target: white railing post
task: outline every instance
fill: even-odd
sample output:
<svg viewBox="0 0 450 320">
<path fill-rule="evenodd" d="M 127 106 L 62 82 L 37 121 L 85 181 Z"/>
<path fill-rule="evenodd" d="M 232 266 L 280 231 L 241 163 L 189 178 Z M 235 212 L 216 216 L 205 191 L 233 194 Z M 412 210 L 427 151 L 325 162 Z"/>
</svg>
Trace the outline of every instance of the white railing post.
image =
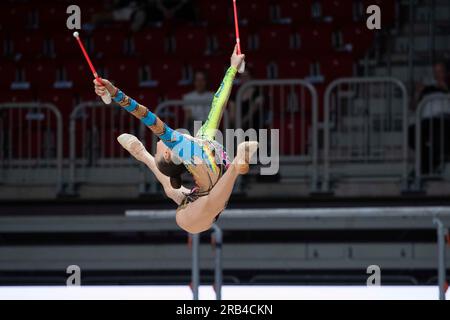
<svg viewBox="0 0 450 320">
<path fill-rule="evenodd" d="M 223 234 L 222 229 L 216 224 L 212 224 L 213 233 L 211 236 L 212 243 L 214 250 L 214 288 L 216 295 L 216 300 L 221 300 L 222 298 L 223 273 L 222 258 Z"/>
<path fill-rule="evenodd" d="M 342 85 L 358 85 L 365 84 L 369 85 L 374 84 L 390 84 L 395 86 L 401 91 L 402 101 L 402 159 L 401 159 L 403 168 L 401 175 L 403 189 L 407 189 L 408 177 L 408 100 L 408 93 L 404 84 L 399 80 L 395 78 L 385 77 L 375 77 L 371 78 L 344 78 L 338 79 L 330 83 L 327 88 L 324 95 L 324 142 L 323 163 L 324 167 L 323 172 L 322 192 L 331 192 L 330 179 L 330 167 L 331 163 L 330 154 L 330 131 L 331 127 L 330 122 L 331 110 L 331 97 L 336 88 Z"/>
<path fill-rule="evenodd" d="M 438 267 L 438 278 L 439 296 L 439 300 L 446 300 L 446 246 L 447 230 L 442 222 L 439 218 L 435 218 L 432 222 L 436 225 L 437 231 L 437 245 Z"/>
<path fill-rule="evenodd" d="M 61 113 L 58 109 L 54 104 L 46 103 L 35 103 L 6 103 L 0 104 L 0 110 L 4 110 L 27 109 L 31 110 L 34 109 L 44 109 L 48 110 L 55 116 L 56 120 L 56 154 L 55 158 L 56 166 L 56 179 L 55 184 L 56 188 L 55 193 L 58 197 L 63 191 L 63 122 Z"/>
<path fill-rule="evenodd" d="M 311 180 L 311 192 L 314 192 L 318 190 L 318 134 L 318 95 L 316 90 L 310 82 L 302 79 L 280 79 L 278 80 L 252 80 L 242 85 L 238 91 L 236 98 L 236 107 L 235 124 L 237 129 L 242 128 L 242 106 L 243 96 L 246 91 L 247 90 L 252 87 L 269 87 L 297 86 L 309 92 L 311 99 L 311 106 L 312 112 L 311 127 L 311 150 L 305 155 L 308 159 L 307 163 L 312 165 Z M 292 158 L 296 157 L 284 156 L 283 159 Z M 308 108 L 306 104 L 303 108 Z M 263 110 L 267 112 L 271 110 Z M 298 140 L 297 143 L 301 143 Z"/>
<path fill-rule="evenodd" d="M 431 112 L 429 118 L 430 122 L 433 118 L 433 112 L 432 107 L 436 106 L 436 102 L 446 102 L 446 106 L 450 108 L 450 95 L 441 93 L 436 93 L 425 97 L 419 104 L 416 111 L 415 118 L 415 178 L 414 187 L 415 191 L 420 191 L 422 188 L 422 183 L 423 177 L 428 174 L 422 172 L 422 165 L 423 161 L 422 156 L 423 149 L 422 140 L 422 121 L 425 117 L 424 111 L 428 108 Z M 448 137 L 440 136 L 440 142 L 442 143 Z M 441 153 L 445 153 L 445 148 L 441 148 Z M 432 152 L 433 146 L 430 146 L 430 152 Z M 430 163 L 430 169 L 433 164 Z M 439 117 L 443 117 L 442 113 Z M 443 111 L 442 109 L 437 111 Z M 443 123 L 443 124 L 445 128 L 445 123 Z M 442 127 L 441 132 L 442 134 Z"/>
</svg>

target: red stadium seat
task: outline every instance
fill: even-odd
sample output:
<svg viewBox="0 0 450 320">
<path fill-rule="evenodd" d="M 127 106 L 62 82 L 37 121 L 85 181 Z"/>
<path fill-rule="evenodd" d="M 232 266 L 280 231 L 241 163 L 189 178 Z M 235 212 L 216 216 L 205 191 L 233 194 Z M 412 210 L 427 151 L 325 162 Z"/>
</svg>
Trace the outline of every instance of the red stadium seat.
<svg viewBox="0 0 450 320">
<path fill-rule="evenodd" d="M 22 3 L 6 4 L 2 3 L 2 18 L 0 22 L 1 29 L 6 31 L 19 30 L 24 30 L 27 26 L 27 21 L 28 15 L 32 9 L 33 5 L 26 3 Z"/>
<path fill-rule="evenodd" d="M 333 27 L 330 25 L 321 23 L 312 26 L 304 27 L 300 27 L 298 31 L 300 35 L 300 45 L 301 51 L 308 55 L 312 55 L 315 56 L 328 53 L 332 50 L 332 41 Z"/>
<path fill-rule="evenodd" d="M 108 71 L 107 78 L 111 81 L 119 86 L 126 86 L 127 88 L 134 89 L 139 87 L 139 79 L 140 81 L 139 72 L 140 62 L 136 59 L 132 59 L 128 58 L 126 59 L 122 58 L 115 60 L 104 60 L 103 63 L 107 67 Z"/>
<path fill-rule="evenodd" d="M 52 89 L 50 90 L 41 90 L 37 96 L 37 101 L 44 103 L 49 103 L 55 105 L 61 113 L 65 122 L 67 122 L 72 111 L 75 103 L 74 95 L 73 90 L 69 89 Z"/>
<path fill-rule="evenodd" d="M 12 55 L 11 49 L 10 49 L 12 41 L 11 40 L 9 35 L 4 31 L 0 29 L 0 57 L 7 57 Z"/>
<path fill-rule="evenodd" d="M 352 21 L 353 13 L 353 0 L 330 0 L 326 1 L 322 2 L 323 17 L 332 17 L 334 22 L 341 23 L 347 23 Z"/>
<path fill-rule="evenodd" d="M 12 82 L 15 80 L 16 73 L 16 69 L 15 64 L 11 62 L 9 63 L 2 63 L 4 62 L 0 63 L 0 75 L 1 73 L 0 80 L 0 90 L 9 90 Z"/>
<path fill-rule="evenodd" d="M 95 30 L 92 37 L 93 49 L 94 56 L 100 58 L 119 57 L 124 55 L 125 47 L 126 32 L 122 31 L 109 29 L 103 30 Z"/>
<path fill-rule="evenodd" d="M 102 101 L 95 93 L 93 87 L 88 88 L 88 87 L 84 88 L 79 88 L 75 90 L 75 94 L 78 99 L 77 100 L 78 103 L 90 102 L 102 102 Z"/>
<path fill-rule="evenodd" d="M 25 65 L 25 74 L 26 80 L 30 82 L 32 88 L 43 89 L 43 90 L 53 88 L 54 83 L 57 79 L 57 72 L 58 68 L 54 62 L 42 60 L 38 60 L 37 62 L 33 63 L 29 63 Z"/>
<path fill-rule="evenodd" d="M 39 29 L 53 30 L 57 26 L 66 26 L 66 22 L 68 15 L 66 12 L 67 8 L 70 4 L 66 3 L 62 3 L 53 1 L 43 5 L 39 6 Z"/>
<path fill-rule="evenodd" d="M 168 87 L 166 92 L 164 92 L 164 96 L 165 100 L 182 100 L 184 95 L 193 90 L 192 89 L 190 86 L 175 86 L 170 88 L 169 89 Z"/>
<path fill-rule="evenodd" d="M 246 66 L 247 68 L 251 73 L 254 79 L 264 79 L 268 78 L 269 74 L 268 69 L 269 60 L 263 57 L 258 56 L 258 54 L 253 54 L 255 55 L 247 55 L 246 58 Z"/>
<path fill-rule="evenodd" d="M 149 73 L 150 79 L 156 81 L 160 87 L 166 87 L 177 86 L 183 78 L 183 63 L 178 60 L 174 59 L 168 59 L 162 60 L 152 61 L 150 64 L 143 66 L 148 69 Z"/>
<path fill-rule="evenodd" d="M 211 35 L 214 40 L 217 51 L 223 54 L 231 54 L 232 51 L 236 43 L 236 38 L 235 33 L 233 28 L 217 28 L 211 31 Z M 252 32 L 246 27 L 240 27 L 241 48 L 243 52 L 246 52 L 249 45 L 250 37 Z"/>
<path fill-rule="evenodd" d="M 299 113 L 310 121 L 312 113 L 312 96 L 308 89 L 298 86 L 278 86 L 267 87 L 264 91 L 264 97 L 265 101 L 264 106 L 267 110 L 267 112 L 273 112 L 273 117 L 280 117 L 284 114 Z"/>
<path fill-rule="evenodd" d="M 374 39 L 374 32 L 367 29 L 367 27 L 363 24 L 359 25 L 355 24 L 354 25 L 348 26 L 343 28 L 342 31 L 344 44 L 351 44 L 353 49 L 353 53 L 358 57 L 360 57 L 366 53 L 368 49 L 372 46 Z"/>
<path fill-rule="evenodd" d="M 207 33 L 205 28 L 199 27 L 185 27 L 178 29 L 175 33 L 176 45 L 175 52 L 183 56 L 199 56 L 204 55 L 207 51 Z"/>
<path fill-rule="evenodd" d="M 311 19 L 311 0 L 279 0 L 276 4 L 280 11 L 281 18 L 290 18 L 296 23 L 308 23 Z"/>
<path fill-rule="evenodd" d="M 39 120 L 35 120 L 28 118 L 21 122 L 14 130 L 15 134 L 11 135 L 11 144 L 8 148 L 8 153 L 11 152 L 12 158 L 35 158 L 46 157 L 46 153 L 54 148 L 51 144 L 56 141 L 54 129 L 43 131 L 39 126 L 42 122 Z M 28 112 L 23 116 L 28 117 L 32 115 L 32 112 Z"/>
<path fill-rule="evenodd" d="M 266 54 L 273 55 L 281 52 L 285 52 L 292 49 L 292 36 L 293 32 L 291 27 L 287 25 L 275 25 L 262 28 L 259 32 L 258 42 L 259 44 L 259 49 Z"/>
<path fill-rule="evenodd" d="M 238 16 L 239 20 L 244 22 L 246 24 L 252 24 L 267 23 L 270 19 L 269 0 L 246 0 L 239 2 L 238 10 Z"/>
<path fill-rule="evenodd" d="M 81 52 L 76 41 L 73 37 L 72 33 L 68 31 L 67 32 L 52 34 L 50 37 L 51 43 L 52 43 L 55 57 L 61 58 L 65 58 L 77 56 L 80 57 Z M 90 54 L 89 47 L 86 42 L 89 38 L 83 37 L 83 42 L 85 43 L 86 49 Z"/>
<path fill-rule="evenodd" d="M 221 57 L 211 57 L 204 59 L 191 60 L 189 64 L 191 68 L 192 72 L 194 72 L 197 70 L 203 70 L 207 73 L 209 82 L 209 86 L 211 90 L 214 90 L 220 83 L 225 73 L 225 72 L 229 65 L 229 58 L 225 56 Z"/>
<path fill-rule="evenodd" d="M 6 103 L 10 102 L 14 103 L 19 102 L 32 102 L 34 96 L 31 90 L 9 90 L 7 91 L 1 91 L 0 94 L 0 103 Z"/>
<path fill-rule="evenodd" d="M 202 18 L 207 21 L 208 25 L 218 25 L 223 26 L 230 22 L 232 17 L 233 17 L 232 13 L 232 9 L 231 0 L 229 3 L 224 1 L 199 0 L 197 5 L 199 6 Z"/>
<path fill-rule="evenodd" d="M 123 149 L 117 141 L 117 137 L 121 135 L 124 132 L 120 132 L 118 128 L 100 128 L 100 131 L 98 135 L 99 143 L 98 147 L 99 157 L 102 158 L 118 158 L 122 157 L 127 156 Z M 130 130 L 127 130 L 132 133 Z"/>
<path fill-rule="evenodd" d="M 22 33 L 15 33 L 12 43 L 13 45 L 13 52 L 16 56 L 19 55 L 26 59 L 31 58 L 38 58 L 44 55 L 44 45 L 45 37 L 43 33 L 39 32 L 24 32 Z"/>
<path fill-rule="evenodd" d="M 93 86 L 92 79 L 93 81 L 93 76 L 86 62 L 81 58 L 70 61 L 72 60 L 67 60 L 65 66 L 64 64 L 64 69 L 66 73 L 67 80 L 72 82 L 74 88 L 92 88 Z M 102 73 L 100 76 L 105 77 Z M 96 71 L 100 72 L 100 69 Z"/>
<path fill-rule="evenodd" d="M 321 68 L 321 72 L 324 77 L 326 82 L 329 82 L 335 79 L 345 77 L 351 77 L 353 74 L 353 59 L 352 55 L 343 53 L 345 54 L 334 54 L 334 55 L 322 58 L 320 62 Z"/>
<path fill-rule="evenodd" d="M 140 56 L 153 59 L 157 58 L 161 58 L 167 51 L 167 35 L 165 30 L 161 29 L 146 29 L 139 32 L 134 35 L 133 40 L 135 53 Z"/>
<path fill-rule="evenodd" d="M 278 59 L 277 63 L 278 71 L 278 78 L 285 79 L 294 79 L 303 78 L 309 75 L 310 69 L 310 61 L 306 59 L 302 59 L 295 56 L 291 56 L 293 57 L 289 57 Z"/>
<path fill-rule="evenodd" d="M 272 128 L 281 130 L 279 131 L 280 138 L 280 155 L 287 156 L 299 156 L 308 154 L 308 143 L 311 120 L 311 118 L 302 119 L 300 112 L 293 112 L 295 113 L 286 112 L 283 117 L 278 115 L 274 119 Z"/>
</svg>

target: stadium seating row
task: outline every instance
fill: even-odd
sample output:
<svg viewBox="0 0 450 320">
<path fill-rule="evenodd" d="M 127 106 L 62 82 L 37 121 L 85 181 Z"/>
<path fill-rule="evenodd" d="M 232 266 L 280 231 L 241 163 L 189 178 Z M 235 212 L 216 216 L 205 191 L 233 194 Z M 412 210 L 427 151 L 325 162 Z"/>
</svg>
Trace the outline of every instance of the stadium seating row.
<svg viewBox="0 0 450 320">
<path fill-rule="evenodd" d="M 352 76 L 356 62 L 366 53 L 373 41 L 373 34 L 364 25 L 365 6 L 372 4 L 382 5 L 384 24 L 393 20 L 396 1 L 388 0 L 239 0 L 239 12 L 242 42 L 247 58 L 247 65 L 254 78 L 310 78 L 315 84 L 321 98 L 325 85 L 335 78 Z M 115 82 L 131 96 L 152 108 L 165 99 L 179 99 L 190 90 L 193 70 L 204 69 L 209 73 L 211 91 L 218 85 L 228 64 L 229 54 L 235 42 L 235 37 L 232 23 L 231 1 L 194 0 L 198 19 L 189 23 L 172 22 L 145 28 L 141 31 L 133 33 L 128 31 L 129 24 L 116 23 L 98 27 L 92 32 L 83 27 L 83 39 L 100 75 Z M 75 105 L 96 99 L 92 89 L 91 74 L 70 32 L 66 30 L 66 8 L 74 2 L 70 0 L 14 1 L 3 0 L 0 5 L 3 14 L 0 26 L 0 102 L 49 102 L 61 109 L 66 131 L 68 126 L 69 117 Z M 280 129 L 284 143 L 281 147 L 284 154 L 302 154 L 307 146 L 308 138 L 295 122 L 299 118 L 285 110 L 276 110 L 270 125 Z M 81 7 L 83 24 L 89 22 L 92 15 L 107 10 L 107 1 L 79 0 L 75 3 Z M 39 134 L 38 122 L 23 116 L 29 127 Z M 33 154 L 44 153 L 42 146 L 34 144 Z M 290 143 L 293 136 L 301 138 L 301 143 Z M 102 132 L 112 128 L 101 127 Z M 320 108 L 319 117 L 324 115 Z"/>
<path fill-rule="evenodd" d="M 392 21 L 395 10 L 395 1 L 389 0 L 288 0 L 242 0 L 239 4 L 239 17 L 243 24 L 258 24 L 269 21 L 280 21 L 298 23 L 304 23 L 319 19 L 325 19 L 329 21 L 341 22 L 357 20 L 365 15 L 365 9 L 368 5 L 377 4 L 382 7 L 384 21 Z M 2 1 L 2 13 L 1 30 L 7 27 L 22 28 L 29 28 L 54 29 L 55 25 L 65 25 L 67 17 L 66 8 L 74 1 L 59 0 L 61 1 L 40 1 L 41 6 L 36 6 L 34 1 L 11 2 Z M 206 21 L 208 25 L 223 25 L 232 22 L 231 1 L 194 0 L 193 5 L 196 10 L 199 21 Z M 82 0 L 75 3 L 81 7 L 84 21 L 90 21 L 91 15 L 107 10 L 108 6 L 106 1 L 92 1 Z"/>
<path fill-rule="evenodd" d="M 126 56 L 143 56 L 153 58 L 158 58 L 169 54 L 180 57 L 208 56 L 219 53 L 228 53 L 234 45 L 234 33 L 232 29 L 209 29 L 202 27 L 184 27 L 173 32 L 173 38 L 165 29 L 149 28 L 135 34 L 128 34 L 124 31 L 120 31 L 112 29 L 98 30 L 91 35 L 83 34 L 83 40 L 86 44 L 87 49 L 93 57 L 104 58 L 110 58 Z M 307 56 L 314 56 L 346 48 L 357 56 L 366 51 L 372 42 L 373 34 L 362 25 L 354 24 L 347 25 L 340 29 L 334 29 L 332 25 L 323 23 L 315 25 L 294 27 L 288 25 L 266 25 L 258 30 L 242 27 L 242 44 L 246 52 L 263 53 L 270 56 L 277 55 L 280 51 L 287 52 L 297 52 Z M 42 58 L 53 58 L 64 59 L 79 56 L 77 45 L 70 32 L 52 34 L 35 31 L 3 35 L 0 49 L 4 56 L 10 57 L 16 60 L 32 60 Z"/>
<path fill-rule="evenodd" d="M 129 88 L 150 87 L 156 87 L 164 91 L 179 85 L 186 85 L 190 83 L 195 70 L 205 70 L 210 76 L 210 80 L 214 84 L 220 81 L 228 65 L 229 56 L 219 56 L 207 59 L 179 60 L 175 58 L 169 58 L 157 60 L 127 58 L 107 60 L 103 59 L 95 61 L 99 74 L 118 83 L 125 83 Z M 1 64 L 0 69 L 2 76 L 0 80 L 0 90 L 23 89 L 21 90 L 35 89 L 44 91 L 53 88 L 82 89 L 91 86 L 91 75 L 87 64 L 81 58 L 72 60 L 41 60 L 34 63 L 16 63 L 12 62 Z M 275 60 L 250 54 L 247 58 L 249 68 L 255 78 L 302 78 L 318 76 L 323 76 L 323 82 L 328 82 L 338 77 L 353 75 L 354 57 L 347 53 L 336 54 L 318 57 L 316 59 L 299 57 L 295 55 L 286 55 Z"/>
</svg>

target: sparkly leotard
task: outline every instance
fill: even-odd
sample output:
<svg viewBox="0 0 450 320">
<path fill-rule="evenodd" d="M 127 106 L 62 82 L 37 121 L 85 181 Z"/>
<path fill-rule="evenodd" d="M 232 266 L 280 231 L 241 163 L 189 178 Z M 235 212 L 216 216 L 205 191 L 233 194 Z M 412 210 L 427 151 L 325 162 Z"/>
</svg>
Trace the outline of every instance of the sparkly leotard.
<svg viewBox="0 0 450 320">
<path fill-rule="evenodd" d="M 223 80 L 217 92 L 215 93 L 208 118 L 195 137 L 183 134 L 172 129 L 144 106 L 138 103 L 133 99 L 129 97 L 119 90 L 112 97 L 119 105 L 139 119 L 156 135 L 160 138 L 167 147 L 180 159 L 194 179 L 196 186 L 190 194 L 186 196 L 186 203 L 193 201 L 200 196 L 205 195 L 211 190 L 229 166 L 231 162 L 224 149 L 214 138 L 230 95 L 237 69 L 231 66 L 227 71 Z"/>
</svg>

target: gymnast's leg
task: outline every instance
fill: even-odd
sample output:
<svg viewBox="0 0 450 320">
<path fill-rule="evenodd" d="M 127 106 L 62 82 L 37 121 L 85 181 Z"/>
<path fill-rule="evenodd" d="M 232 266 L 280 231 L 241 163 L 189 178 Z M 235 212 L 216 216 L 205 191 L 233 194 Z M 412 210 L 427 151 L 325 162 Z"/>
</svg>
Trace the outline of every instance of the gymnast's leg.
<svg viewBox="0 0 450 320">
<path fill-rule="evenodd" d="M 185 194 L 189 193 L 189 190 L 183 186 L 179 189 L 174 189 L 171 185 L 170 178 L 161 173 L 157 167 L 154 157 L 148 152 L 142 142 L 138 140 L 135 136 L 128 134 L 123 134 L 117 138 L 119 142 L 133 157 L 145 164 L 153 173 L 157 179 L 163 187 L 164 191 L 169 198 L 179 205 L 181 204 L 185 196 Z"/>
<path fill-rule="evenodd" d="M 247 173 L 250 160 L 258 147 L 258 142 L 252 141 L 241 143 L 238 147 L 237 155 L 233 162 L 207 196 L 201 197 L 195 201 L 190 203 L 185 207 L 178 210 L 176 218 L 177 224 L 183 229 L 194 234 L 208 230 L 219 213 L 224 210 L 231 195 L 235 182 L 239 175 Z"/>
</svg>

